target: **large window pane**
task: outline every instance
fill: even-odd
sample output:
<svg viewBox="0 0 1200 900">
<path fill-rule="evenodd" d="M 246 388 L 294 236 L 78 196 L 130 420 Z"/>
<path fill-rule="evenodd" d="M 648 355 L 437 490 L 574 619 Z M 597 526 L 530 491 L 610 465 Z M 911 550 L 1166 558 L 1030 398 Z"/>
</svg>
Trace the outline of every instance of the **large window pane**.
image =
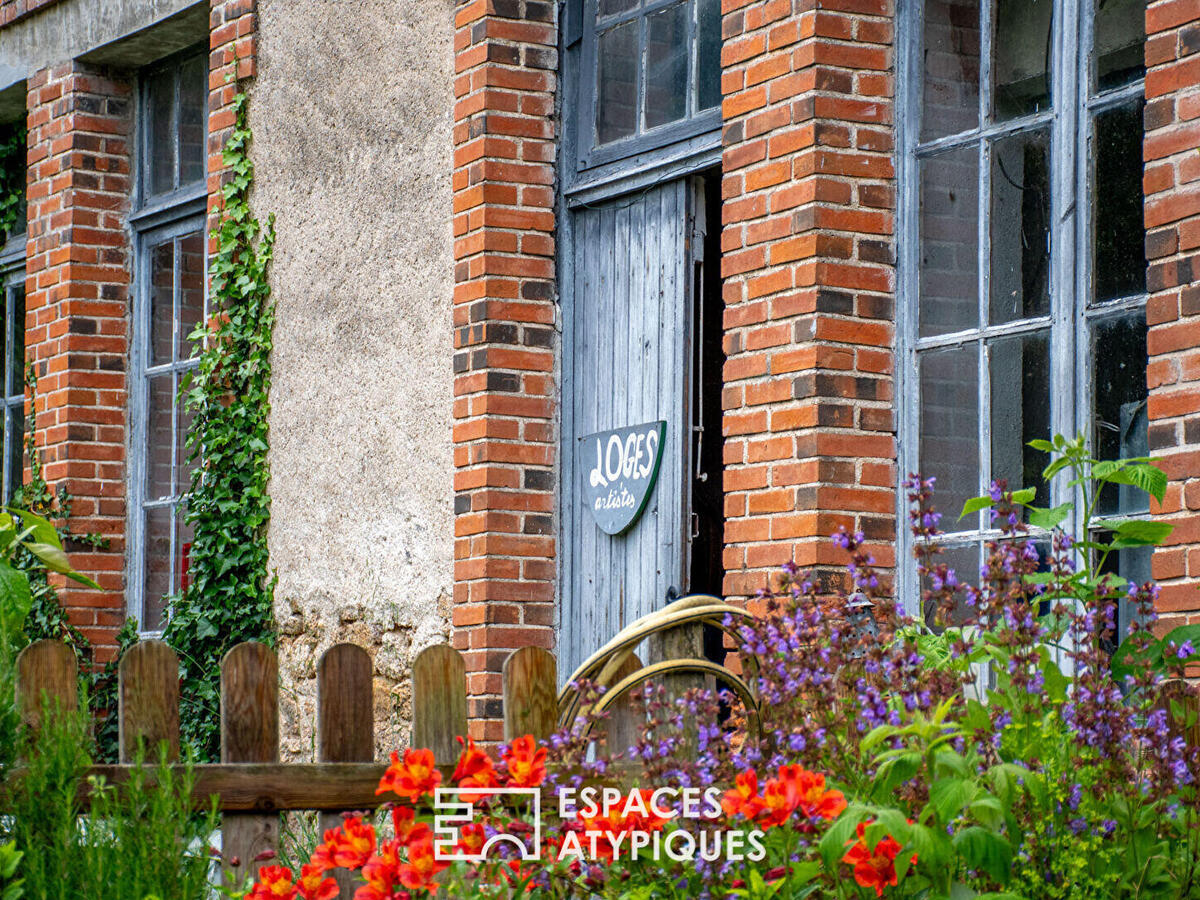
<svg viewBox="0 0 1200 900">
<path fill-rule="evenodd" d="M 1092 202 L 1094 229 L 1094 299 L 1098 302 L 1145 292 L 1147 262 L 1145 252 L 1143 206 L 1143 134 L 1142 99 L 1130 102 L 1094 116 L 1094 147 L 1095 169 Z"/>
<path fill-rule="evenodd" d="M 922 129 L 922 139 L 927 140 L 972 129 L 978 126 L 979 106 L 980 40 L 980 19 L 979 0 L 928 0 L 924 5 L 924 87 Z"/>
<path fill-rule="evenodd" d="M 168 240 L 152 248 L 150 252 L 150 351 L 151 366 L 171 362 L 174 336 L 173 335 L 175 271 L 174 241 Z"/>
<path fill-rule="evenodd" d="M 977 345 L 972 343 L 956 348 L 924 352 L 919 357 L 920 377 L 920 472 L 925 477 L 936 476 L 936 503 L 945 514 L 947 531 L 952 529 L 965 501 L 979 492 L 978 379 Z M 974 521 L 964 521 L 960 528 L 974 528 Z"/>
<path fill-rule="evenodd" d="M 1049 109 L 1049 69 L 1052 50 L 1051 29 L 1054 0 L 997 0 L 994 10 L 993 72 L 993 110 L 995 119 L 1002 120 Z"/>
<path fill-rule="evenodd" d="M 618 26 L 599 35 L 599 66 L 596 129 L 598 143 L 602 144 L 633 135 L 637 119 L 637 41 L 638 22 L 634 21 Z"/>
<path fill-rule="evenodd" d="M 167 599 L 171 591 L 171 536 L 172 508 L 167 506 L 146 509 L 144 523 L 144 591 L 143 595 L 144 619 L 140 624 L 142 630 L 152 631 L 162 628 Z"/>
<path fill-rule="evenodd" d="M 996 340 L 989 347 L 989 360 L 992 479 L 1005 479 L 1011 491 L 1031 486 L 1038 490 L 1037 502 L 1046 506 L 1048 497 L 1040 474 L 1049 461 L 1044 454 L 1029 447 L 1029 441 L 1051 437 L 1050 404 L 1049 331 Z"/>
<path fill-rule="evenodd" d="M 176 163 L 175 80 L 173 71 L 167 71 L 150 77 L 147 86 L 146 122 L 141 126 L 147 129 L 147 158 L 148 166 L 142 183 L 151 195 L 165 193 L 175 189 Z"/>
<path fill-rule="evenodd" d="M 1129 316 L 1105 319 L 1094 325 L 1091 351 L 1093 378 L 1093 448 L 1097 458 L 1112 459 L 1145 456 L 1148 452 L 1147 427 L 1147 368 L 1146 330 L 1144 312 Z M 1148 508 L 1144 493 L 1134 488 L 1125 486 L 1110 486 L 1101 494 L 1098 512 L 1102 515 L 1143 511 Z"/>
<path fill-rule="evenodd" d="M 1093 67 L 1095 84 L 1100 89 L 1115 87 L 1135 80 L 1144 74 L 1144 52 L 1146 0 L 1095 0 L 1094 53 Z"/>
<path fill-rule="evenodd" d="M 696 57 L 696 64 L 698 69 L 697 82 L 697 110 L 703 110 L 719 105 L 722 98 L 720 82 L 721 16 L 720 0 L 697 0 L 698 8 L 698 43 Z"/>
<path fill-rule="evenodd" d="M 205 176 L 205 149 L 208 90 L 208 74 L 207 57 L 197 56 L 187 61 L 180 67 L 179 102 L 179 184 L 184 185 L 203 180 Z"/>
<path fill-rule="evenodd" d="M 645 117 L 646 127 L 651 128 L 681 119 L 687 114 L 688 59 L 689 49 L 687 12 L 689 5 L 681 3 L 651 15 L 647 18 L 647 64 Z"/>
<path fill-rule="evenodd" d="M 994 142 L 991 153 L 990 290 L 990 317 L 993 324 L 1049 315 L 1050 217 L 1050 156 L 1048 130 L 1040 130 L 1011 136 Z"/>
<path fill-rule="evenodd" d="M 170 373 L 148 378 L 147 404 L 146 485 L 146 496 L 149 501 L 173 497 L 172 451 L 174 439 L 173 428 L 174 401 L 175 397 L 173 379 Z"/>
<path fill-rule="evenodd" d="M 24 453 L 24 429 L 25 419 L 23 406 L 7 406 L 5 426 L 7 433 L 6 437 L 7 457 L 5 464 L 7 479 L 4 488 L 5 501 L 10 503 L 17 490 L 23 485 Z"/>
<path fill-rule="evenodd" d="M 180 293 L 178 338 L 175 359 L 186 360 L 194 355 L 193 343 L 189 337 L 204 317 L 205 287 L 205 251 L 203 237 L 197 232 L 179 239 L 180 267 Z"/>
<path fill-rule="evenodd" d="M 5 388 L 9 396 L 22 395 L 24 390 L 25 344 L 25 293 L 23 283 L 18 282 L 10 288 L 10 327 L 4 330 L 11 332 L 7 382 Z"/>
<path fill-rule="evenodd" d="M 971 147 L 929 157 L 921 162 L 920 211 L 920 289 L 919 310 L 920 332 L 922 336 L 949 333 L 978 326 L 978 152 Z"/>
<path fill-rule="evenodd" d="M 945 563 L 954 573 L 961 584 L 977 584 L 979 580 L 980 558 L 980 546 L 977 542 L 965 545 L 947 546 L 931 560 L 933 566 Z M 972 610 L 964 604 L 952 611 L 948 621 L 939 617 L 940 611 L 936 603 L 930 602 L 922 611 L 926 623 L 931 626 L 942 627 L 963 623 Z M 922 580 L 921 589 L 924 597 L 924 591 L 934 589 L 933 579 L 926 575 Z"/>
</svg>

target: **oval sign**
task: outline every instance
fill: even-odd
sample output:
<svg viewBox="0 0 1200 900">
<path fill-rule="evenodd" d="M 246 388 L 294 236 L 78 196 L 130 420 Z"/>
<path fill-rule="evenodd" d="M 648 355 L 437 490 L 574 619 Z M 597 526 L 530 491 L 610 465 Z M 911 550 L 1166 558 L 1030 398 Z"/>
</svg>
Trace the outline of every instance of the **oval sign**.
<svg viewBox="0 0 1200 900">
<path fill-rule="evenodd" d="M 590 434 L 580 438 L 579 465 L 584 475 L 584 492 L 596 524 L 609 535 L 618 535 L 629 529 L 643 513 L 655 483 L 660 466 L 665 439 L 666 421 L 659 421 Z"/>
</svg>

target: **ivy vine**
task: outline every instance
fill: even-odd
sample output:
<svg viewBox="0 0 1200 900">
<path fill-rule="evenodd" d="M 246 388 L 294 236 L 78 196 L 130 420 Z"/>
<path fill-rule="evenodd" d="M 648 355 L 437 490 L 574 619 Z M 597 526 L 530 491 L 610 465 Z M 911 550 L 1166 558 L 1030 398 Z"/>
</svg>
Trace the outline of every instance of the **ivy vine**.
<svg viewBox="0 0 1200 900">
<path fill-rule="evenodd" d="M 224 653 L 246 639 L 274 643 L 273 594 L 276 581 L 269 571 L 266 531 L 269 518 L 268 419 L 271 376 L 270 359 L 275 312 L 267 276 L 275 237 L 273 214 L 264 225 L 252 214 L 249 200 L 255 174 L 249 154 L 251 132 L 247 124 L 247 96 L 239 90 L 233 101 L 236 122 L 222 154 L 229 176 L 222 189 L 223 206 L 215 254 L 210 261 L 211 315 L 190 336 L 199 349 L 199 366 L 181 386 L 181 395 L 193 418 L 187 437 L 189 459 L 194 465 L 186 518 L 195 531 L 189 553 L 188 586 L 172 603 L 164 638 L 180 655 L 182 683 L 180 716 L 182 737 L 204 759 L 215 759 L 219 745 L 219 666 Z"/>
<path fill-rule="evenodd" d="M 26 175 L 27 131 L 23 125 L 0 132 L 0 245 L 4 242 L 25 209 Z"/>
</svg>

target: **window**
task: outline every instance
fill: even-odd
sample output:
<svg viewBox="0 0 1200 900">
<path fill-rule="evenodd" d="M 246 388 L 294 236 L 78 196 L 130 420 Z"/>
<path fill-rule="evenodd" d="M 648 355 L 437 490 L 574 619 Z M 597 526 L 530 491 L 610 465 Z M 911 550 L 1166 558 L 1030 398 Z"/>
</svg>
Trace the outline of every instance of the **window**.
<svg viewBox="0 0 1200 900">
<path fill-rule="evenodd" d="M 139 88 L 137 210 L 130 218 L 135 231 L 134 311 L 131 332 L 131 427 L 129 610 L 147 633 L 162 629 L 170 598 L 187 587 L 191 527 L 185 522 L 187 491 L 192 483 L 186 441 L 190 418 L 179 397 L 181 379 L 198 364 L 189 335 L 206 316 L 206 254 L 204 229 L 207 68 L 204 55 L 185 56 L 144 75 Z"/>
<path fill-rule="evenodd" d="M 720 127 L 720 3 L 714 0 L 585 0 L 583 7 L 584 30 L 578 130 L 578 162 L 581 169 L 677 143 Z"/>
<path fill-rule="evenodd" d="M 901 116 L 901 234 L 917 237 L 900 243 L 900 386 L 907 401 L 901 419 L 901 468 L 937 477 L 937 501 L 947 532 L 947 562 L 962 572 L 977 575 L 983 544 L 991 535 L 986 511 L 955 521 L 965 499 L 984 493 L 991 479 L 1006 478 L 1010 488 L 1037 487 L 1041 506 L 1073 499 L 1064 484 L 1047 493 L 1039 475 L 1047 460 L 1026 444 L 1055 432 L 1089 434 L 1094 451 L 1106 459 L 1147 453 L 1145 283 L 1142 177 L 1142 97 L 1144 18 L 1143 0 L 924 0 L 907 12 L 902 77 L 905 111 Z M 1098 521 L 1069 523 L 1076 530 L 1103 527 L 1103 515 L 1145 513 L 1132 492 L 1103 497 Z M 1130 579 L 1148 576 L 1148 555 L 1125 552 L 1116 565 Z M 901 595 L 914 611 L 919 589 L 911 565 L 899 573 Z M 903 527 L 901 542 L 907 552 L 911 542 Z"/>
<path fill-rule="evenodd" d="M 5 505 L 10 503 L 23 482 L 24 465 L 25 413 L 24 367 L 25 363 L 25 277 L 23 235 L 22 231 L 19 252 L 0 256 L 0 298 L 3 302 L 3 321 L 0 327 L 0 377 L 3 381 L 2 402 L 3 430 L 2 453 L 2 480 L 0 484 L 0 501 Z"/>
</svg>

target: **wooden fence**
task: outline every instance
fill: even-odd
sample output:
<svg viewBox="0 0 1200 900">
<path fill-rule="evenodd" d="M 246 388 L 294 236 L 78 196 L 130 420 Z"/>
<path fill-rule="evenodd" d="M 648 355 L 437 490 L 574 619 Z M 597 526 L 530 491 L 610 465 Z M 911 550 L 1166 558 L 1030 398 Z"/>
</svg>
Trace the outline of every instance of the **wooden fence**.
<svg viewBox="0 0 1200 900">
<path fill-rule="evenodd" d="M 317 763 L 280 763 L 279 757 L 278 663 L 274 652 L 260 643 L 242 643 L 228 652 L 221 664 L 221 763 L 195 766 L 194 800 L 203 808 L 215 794 L 222 814 L 222 857 L 236 882 L 257 871 L 254 856 L 277 848 L 280 811 L 319 811 L 322 829 L 334 826 L 344 810 L 375 808 L 381 800 L 374 793 L 386 766 L 375 761 L 371 658 L 361 646 L 339 643 L 325 652 L 318 666 Z M 140 742 L 150 749 L 165 741 L 173 761 L 179 755 L 179 671 L 176 653 L 162 641 L 146 640 L 131 646 L 120 661 L 118 681 L 119 765 L 95 766 L 91 772 L 117 784 L 125 779 Z M 461 655 L 447 645 L 425 648 L 414 661 L 412 673 L 413 746 L 432 748 L 439 763 L 452 763 L 460 750 L 455 738 L 467 734 L 467 701 L 465 668 Z M 503 715 L 506 739 L 529 733 L 543 739 L 555 730 L 557 718 L 555 657 L 543 648 L 529 647 L 511 653 L 503 668 Z M 78 663 L 71 649 L 58 641 L 42 640 L 24 649 L 18 660 L 18 699 L 26 725 L 37 728 L 45 697 L 73 710 L 78 702 Z"/>
</svg>

